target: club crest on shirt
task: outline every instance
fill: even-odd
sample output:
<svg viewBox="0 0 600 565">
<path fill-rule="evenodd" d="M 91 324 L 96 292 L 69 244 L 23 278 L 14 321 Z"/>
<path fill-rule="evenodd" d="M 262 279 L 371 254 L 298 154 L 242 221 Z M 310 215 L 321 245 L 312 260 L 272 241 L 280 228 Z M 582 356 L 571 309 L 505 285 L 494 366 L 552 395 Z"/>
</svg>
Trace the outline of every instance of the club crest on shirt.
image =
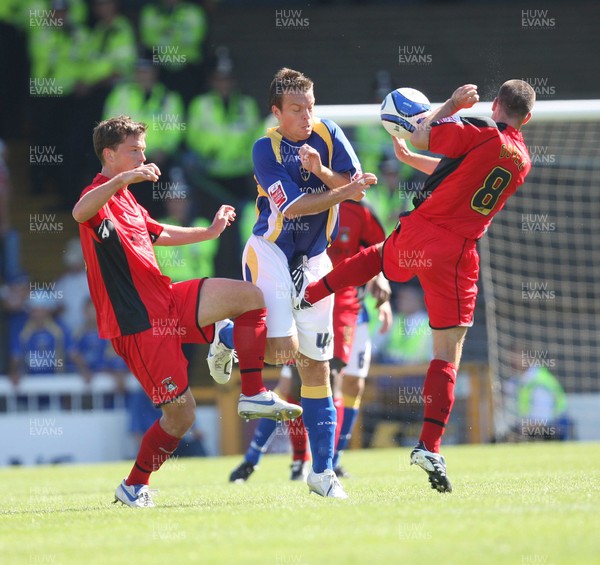
<svg viewBox="0 0 600 565">
<path fill-rule="evenodd" d="M 302 166 L 300 166 L 299 171 L 300 171 L 300 175 L 303 181 L 307 182 L 309 180 L 310 176 L 311 173 L 308 171 Z"/>
<path fill-rule="evenodd" d="M 165 388 L 168 393 L 171 393 L 176 391 L 178 387 L 174 382 L 172 377 L 169 376 L 162 381 L 162 384 Z"/>
<path fill-rule="evenodd" d="M 280 180 L 279 180 L 274 183 L 268 188 L 268 193 L 277 207 L 280 208 L 288 200 Z"/>
</svg>

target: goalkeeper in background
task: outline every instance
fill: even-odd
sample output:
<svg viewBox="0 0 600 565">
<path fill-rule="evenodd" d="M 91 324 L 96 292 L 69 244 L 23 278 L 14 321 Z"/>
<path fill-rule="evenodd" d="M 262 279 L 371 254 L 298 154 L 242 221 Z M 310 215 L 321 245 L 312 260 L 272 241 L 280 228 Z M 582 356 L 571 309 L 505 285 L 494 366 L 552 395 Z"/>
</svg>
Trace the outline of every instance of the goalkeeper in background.
<svg viewBox="0 0 600 565">
<path fill-rule="evenodd" d="M 416 464 L 428 473 L 431 487 L 440 492 L 452 492 L 452 486 L 447 476 L 445 460 L 439 452 L 442 437 L 454 403 L 454 387 L 467 328 L 472 326 L 480 264 L 475 242 L 483 236 L 493 217 L 524 181 L 531 167 L 531 161 L 520 128 L 529 121 L 535 100 L 535 92 L 529 84 L 520 80 L 509 80 L 503 84 L 493 102 L 491 118 L 470 118 L 453 116 L 458 110 L 470 108 L 479 100 L 476 85 L 469 84 L 459 87 L 446 102 L 429 114 L 412 134 L 410 140 L 415 148 L 443 155 L 441 159 L 413 153 L 408 150 L 405 143 L 393 138 L 395 153 L 399 160 L 429 175 L 419 196 L 414 199 L 415 209 L 400 216 L 398 226 L 384 242 L 368 248 L 343 262 L 323 278 L 310 284 L 306 280 L 295 300 L 295 307 L 304 309 L 344 287 L 362 285 L 380 271 L 391 281 L 406 282 L 416 275 L 422 286 L 433 337 L 433 356 L 424 383 L 425 412 L 419 442 L 411 453 L 411 464 Z"/>
</svg>

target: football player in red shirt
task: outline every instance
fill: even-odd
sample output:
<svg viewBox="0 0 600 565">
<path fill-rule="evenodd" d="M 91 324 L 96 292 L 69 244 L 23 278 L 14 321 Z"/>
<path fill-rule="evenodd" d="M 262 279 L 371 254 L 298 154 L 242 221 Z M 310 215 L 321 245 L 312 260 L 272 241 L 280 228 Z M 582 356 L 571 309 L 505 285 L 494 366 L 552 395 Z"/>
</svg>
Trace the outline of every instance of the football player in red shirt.
<svg viewBox="0 0 600 565">
<path fill-rule="evenodd" d="M 157 470 L 172 453 L 195 420 L 195 400 L 188 386 L 187 363 L 181 348 L 182 343 L 211 343 L 208 360 L 211 374 L 217 382 L 228 382 L 236 346 L 242 378 L 242 391 L 237 412 L 245 418 L 293 419 L 301 414 L 302 408 L 282 400 L 264 387 L 262 376 L 266 338 L 266 308 L 261 291 L 251 283 L 226 279 L 198 279 L 175 283 L 161 273 L 154 254 L 153 245 L 182 245 L 217 238 L 235 218 L 235 210 L 226 204 L 219 209 L 210 227 L 183 227 L 161 224 L 152 219 L 128 189 L 129 185 L 145 181 L 157 182 L 162 173 L 154 163 L 145 163 L 145 125 L 122 115 L 102 122 L 95 127 L 93 135 L 94 148 L 103 169 L 83 192 L 72 213 L 78 224 L 92 300 L 96 309 L 100 338 L 110 339 L 116 352 L 123 358 L 154 404 L 162 409 L 162 416 L 145 434 L 135 463 L 128 477 L 120 484 L 115 493 L 116 499 L 131 507 L 154 506 L 148 486 L 151 473 Z M 233 327 L 228 318 L 236 319 Z"/>
<path fill-rule="evenodd" d="M 477 292 L 479 265 L 476 241 L 483 236 L 493 217 L 523 182 L 532 165 L 520 128 L 529 121 L 535 100 L 535 92 L 527 82 L 515 79 L 504 82 L 493 102 L 491 119 L 452 117 L 458 110 L 472 107 L 479 99 L 476 85 L 469 84 L 459 87 L 446 102 L 427 116 L 411 136 L 410 141 L 416 148 L 443 155 L 442 159 L 415 154 L 394 139 L 396 157 L 429 175 L 413 211 L 400 217 L 399 225 L 383 244 L 370 247 L 342 263 L 319 281 L 305 286 L 295 301 L 295 307 L 303 308 L 348 285 L 360 286 L 381 270 L 390 281 L 405 282 L 417 275 L 424 291 L 425 301 L 433 333 L 433 356 L 424 383 L 425 413 L 419 443 L 411 453 L 411 463 L 416 464 L 427 472 L 432 487 L 440 492 L 452 492 L 452 487 L 447 477 L 445 460 L 439 453 L 441 439 L 454 402 L 454 388 L 465 335 L 472 322 Z"/>
</svg>

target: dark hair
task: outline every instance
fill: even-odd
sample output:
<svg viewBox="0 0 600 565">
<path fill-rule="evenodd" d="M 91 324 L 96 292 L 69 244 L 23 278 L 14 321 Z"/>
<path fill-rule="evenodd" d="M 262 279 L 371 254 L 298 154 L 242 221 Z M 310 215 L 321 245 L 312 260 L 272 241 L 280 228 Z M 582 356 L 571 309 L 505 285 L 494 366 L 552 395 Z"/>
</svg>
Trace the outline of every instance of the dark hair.
<svg viewBox="0 0 600 565">
<path fill-rule="evenodd" d="M 500 88 L 497 95 L 498 102 L 504 110 L 507 115 L 513 117 L 523 120 L 532 109 L 536 99 L 536 95 L 534 89 L 527 82 L 517 79 L 512 79 L 504 83 Z"/>
<path fill-rule="evenodd" d="M 269 93 L 269 109 L 274 105 L 281 110 L 282 106 L 282 99 L 285 94 L 303 93 L 309 91 L 313 86 L 313 81 L 302 73 L 298 71 L 284 67 L 276 73 L 271 83 Z"/>
<path fill-rule="evenodd" d="M 139 136 L 146 133 L 147 128 L 146 124 L 134 121 L 128 116 L 121 115 L 117 117 L 108 119 L 101 122 L 93 129 L 93 143 L 95 152 L 101 163 L 104 164 L 103 155 L 103 150 L 107 148 L 115 150 L 117 146 L 123 143 L 128 136 L 132 135 Z"/>
</svg>

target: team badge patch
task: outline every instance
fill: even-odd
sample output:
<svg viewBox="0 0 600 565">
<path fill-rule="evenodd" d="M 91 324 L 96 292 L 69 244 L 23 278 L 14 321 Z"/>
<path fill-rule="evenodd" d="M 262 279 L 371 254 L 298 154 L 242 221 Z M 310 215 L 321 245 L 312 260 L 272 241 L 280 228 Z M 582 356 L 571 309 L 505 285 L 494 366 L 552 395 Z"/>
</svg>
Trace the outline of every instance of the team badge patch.
<svg viewBox="0 0 600 565">
<path fill-rule="evenodd" d="M 178 387 L 174 382 L 172 377 L 166 377 L 162 382 L 162 384 L 165 388 L 168 393 L 171 393 L 176 391 Z"/>
<path fill-rule="evenodd" d="M 287 201 L 287 197 L 283 188 L 281 181 L 277 181 L 268 188 L 268 193 L 277 207 L 280 208 Z"/>
</svg>

